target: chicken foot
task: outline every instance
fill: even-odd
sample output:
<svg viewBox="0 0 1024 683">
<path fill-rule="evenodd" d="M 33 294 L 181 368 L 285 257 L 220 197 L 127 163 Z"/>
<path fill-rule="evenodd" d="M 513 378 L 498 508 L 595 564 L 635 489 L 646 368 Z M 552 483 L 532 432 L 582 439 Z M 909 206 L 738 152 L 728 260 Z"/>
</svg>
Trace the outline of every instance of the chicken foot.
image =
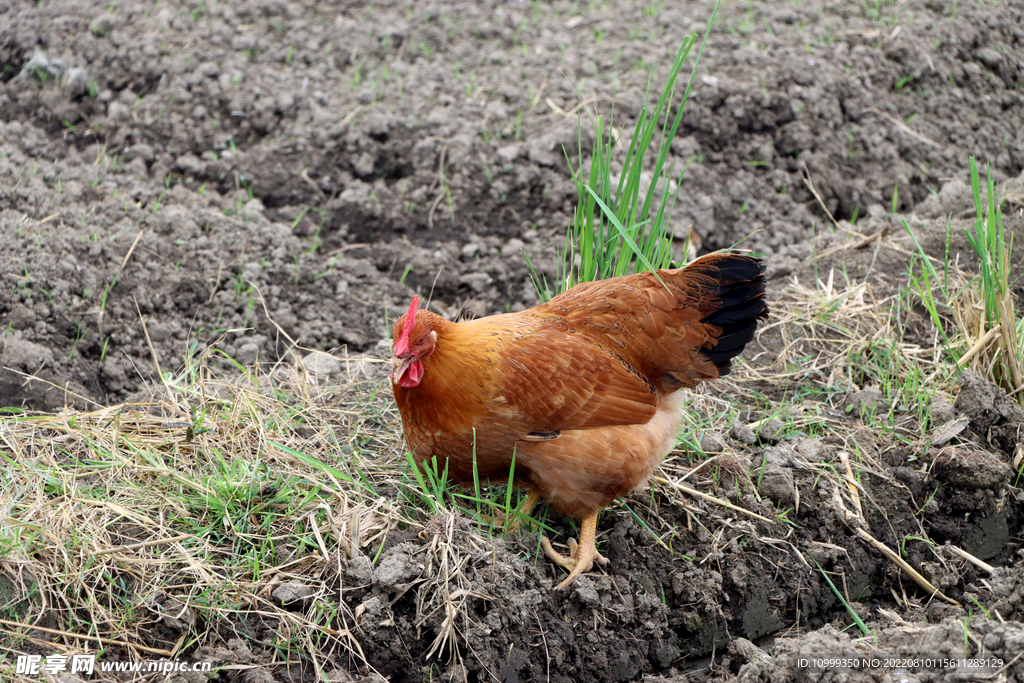
<svg viewBox="0 0 1024 683">
<path fill-rule="evenodd" d="M 554 550 L 549 540 L 545 537 L 541 536 L 541 542 L 547 556 L 555 563 L 571 571 L 569 576 L 558 585 L 556 589 L 564 589 L 572 583 L 577 576 L 592 569 L 594 562 L 605 566 L 609 561 L 600 554 L 596 549 L 595 541 L 598 511 L 583 518 L 581 527 L 579 544 L 574 538 L 568 540 L 570 553 L 568 557 L 562 555 Z"/>
</svg>

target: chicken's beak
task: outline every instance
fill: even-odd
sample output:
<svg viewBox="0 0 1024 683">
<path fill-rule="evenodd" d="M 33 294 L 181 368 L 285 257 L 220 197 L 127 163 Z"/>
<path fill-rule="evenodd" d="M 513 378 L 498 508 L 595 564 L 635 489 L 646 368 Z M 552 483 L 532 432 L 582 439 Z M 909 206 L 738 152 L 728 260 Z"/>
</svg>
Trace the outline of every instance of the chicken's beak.
<svg viewBox="0 0 1024 683">
<path fill-rule="evenodd" d="M 393 383 L 398 384 L 410 366 L 416 359 L 415 355 L 410 354 L 402 358 L 393 357 L 391 360 L 393 371 L 391 377 Z"/>
</svg>

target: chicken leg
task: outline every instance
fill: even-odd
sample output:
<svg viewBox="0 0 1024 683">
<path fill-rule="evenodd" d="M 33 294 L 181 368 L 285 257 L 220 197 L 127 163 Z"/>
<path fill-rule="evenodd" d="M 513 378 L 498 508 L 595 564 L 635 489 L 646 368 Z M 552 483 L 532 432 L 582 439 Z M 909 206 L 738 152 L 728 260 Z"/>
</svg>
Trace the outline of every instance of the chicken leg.
<svg viewBox="0 0 1024 683">
<path fill-rule="evenodd" d="M 554 550 L 550 542 L 546 537 L 542 536 L 541 541 L 545 552 L 550 559 L 557 564 L 570 570 L 569 576 L 558 585 L 555 589 L 564 589 L 572 583 L 577 576 L 592 569 L 594 562 L 604 565 L 610 562 L 596 550 L 595 541 L 598 511 L 583 518 L 580 533 L 580 540 L 579 544 L 573 539 L 569 539 L 570 557 L 564 556 Z"/>
</svg>

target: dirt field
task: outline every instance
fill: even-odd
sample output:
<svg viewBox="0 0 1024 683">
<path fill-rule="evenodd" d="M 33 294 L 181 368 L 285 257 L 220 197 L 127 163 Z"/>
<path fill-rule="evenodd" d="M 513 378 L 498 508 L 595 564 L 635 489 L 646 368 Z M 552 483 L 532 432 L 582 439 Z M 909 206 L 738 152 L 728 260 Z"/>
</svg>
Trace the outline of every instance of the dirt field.
<svg viewBox="0 0 1024 683">
<path fill-rule="evenodd" d="M 613 562 L 563 595 L 551 592 L 558 574 L 537 552 L 536 534 L 490 535 L 458 514 L 384 513 L 405 506 L 399 426 L 383 364 L 390 324 L 418 292 L 446 317 L 520 310 L 538 302 L 524 256 L 551 279 L 577 197 L 566 160 L 589 156 L 591 141 L 576 114 L 604 114 L 627 137 L 650 91 L 657 92 L 684 35 L 704 31 L 714 5 L 698 2 L 213 2 L 0 2 L 0 322 L 0 405 L 47 413 L 46 422 L 2 422 L 0 517 L 0 641 L 8 653 L 96 650 L 80 633 L 217 663 L 219 681 L 507 681 L 876 680 L 882 670 L 820 673 L 797 665 L 798 654 L 996 658 L 1001 680 L 1024 680 L 1024 495 L 1020 486 L 1024 409 L 982 378 L 950 373 L 926 307 L 909 295 L 918 247 L 974 273 L 978 263 L 962 233 L 975 215 L 966 168 L 974 155 L 1010 198 L 1024 196 L 1024 9 L 1019 2 L 726 2 L 718 12 L 667 166 L 682 187 L 670 221 L 680 244 L 692 228 L 706 251 L 737 245 L 766 257 L 774 317 L 734 377 L 687 399 L 695 417 L 653 485 L 602 516 L 602 551 Z M 293 540 L 269 550 L 271 573 L 231 561 L 248 541 L 213 539 L 172 521 L 145 493 L 175 486 L 171 470 L 205 477 L 235 432 L 177 433 L 195 417 L 198 400 L 164 401 L 200 361 L 226 415 L 234 398 L 276 391 L 303 424 L 252 417 L 273 439 L 242 434 L 228 458 L 261 465 L 228 473 L 288 512 Z M 331 477 L 268 445 L 273 441 L 347 471 L 365 456 L 372 481 L 343 505 L 307 482 Z M 123 450 L 105 408 L 126 402 L 144 405 L 134 429 L 171 454 L 159 471 Z M 133 545 L 181 534 L 204 539 L 225 554 L 200 572 L 172 544 L 155 571 L 161 549 Z M 75 491 L 101 481 L 122 511 L 99 523 Z M 75 612 L 118 581 L 133 616 Z M 1024 273 L 1022 201 L 1004 205 L 1005 228 L 1015 234 L 1011 272 Z M 891 666 L 891 680 L 954 680 L 952 669 Z M 869 539 L 892 549 L 943 594 L 931 597 Z M 98 550 L 73 532 L 79 524 L 112 549 L 101 573 L 83 559 Z M 358 361 L 321 368 L 295 366 L 311 349 Z M 225 380 L 236 367 L 258 364 L 267 379 Z M 675 483 L 683 481 L 730 506 L 687 495 Z M 560 541 L 574 534 L 570 521 L 551 514 Z M 285 501 L 294 476 L 311 498 Z M 314 499 L 328 508 L 328 528 L 317 528 Z M 837 594 L 868 624 L 863 638 Z M 140 653 L 111 644 L 106 656 L 127 659 Z M 28 619 L 55 632 L 18 629 Z M 75 457 L 90 473 L 67 474 Z"/>
</svg>

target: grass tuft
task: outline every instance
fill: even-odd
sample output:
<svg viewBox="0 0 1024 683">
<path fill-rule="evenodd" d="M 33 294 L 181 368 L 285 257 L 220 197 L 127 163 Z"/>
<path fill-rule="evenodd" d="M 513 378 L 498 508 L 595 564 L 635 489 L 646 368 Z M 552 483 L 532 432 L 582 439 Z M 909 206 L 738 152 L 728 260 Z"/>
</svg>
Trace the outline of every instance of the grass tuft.
<svg viewBox="0 0 1024 683">
<path fill-rule="evenodd" d="M 655 270 L 671 266 L 674 232 L 670 224 L 672 209 L 681 186 L 682 176 L 675 180 L 665 173 L 665 162 L 678 129 L 697 71 L 701 56 L 720 4 L 719 0 L 714 9 L 687 83 L 671 120 L 678 77 L 698 38 L 697 33 L 683 40 L 654 108 L 642 108 L 617 177 L 613 170 L 616 147 L 621 141 L 610 118 L 606 127 L 604 117 L 587 115 L 596 135 L 590 158 L 589 174 L 585 173 L 582 152 L 583 125 L 581 113 L 579 124 L 579 156 L 576 167 L 566 155 L 576 186 L 578 198 L 572 225 L 567 229 L 565 246 L 553 286 L 537 273 L 527 259 L 534 286 L 543 302 L 579 283 L 609 278 L 643 270 Z"/>
</svg>

